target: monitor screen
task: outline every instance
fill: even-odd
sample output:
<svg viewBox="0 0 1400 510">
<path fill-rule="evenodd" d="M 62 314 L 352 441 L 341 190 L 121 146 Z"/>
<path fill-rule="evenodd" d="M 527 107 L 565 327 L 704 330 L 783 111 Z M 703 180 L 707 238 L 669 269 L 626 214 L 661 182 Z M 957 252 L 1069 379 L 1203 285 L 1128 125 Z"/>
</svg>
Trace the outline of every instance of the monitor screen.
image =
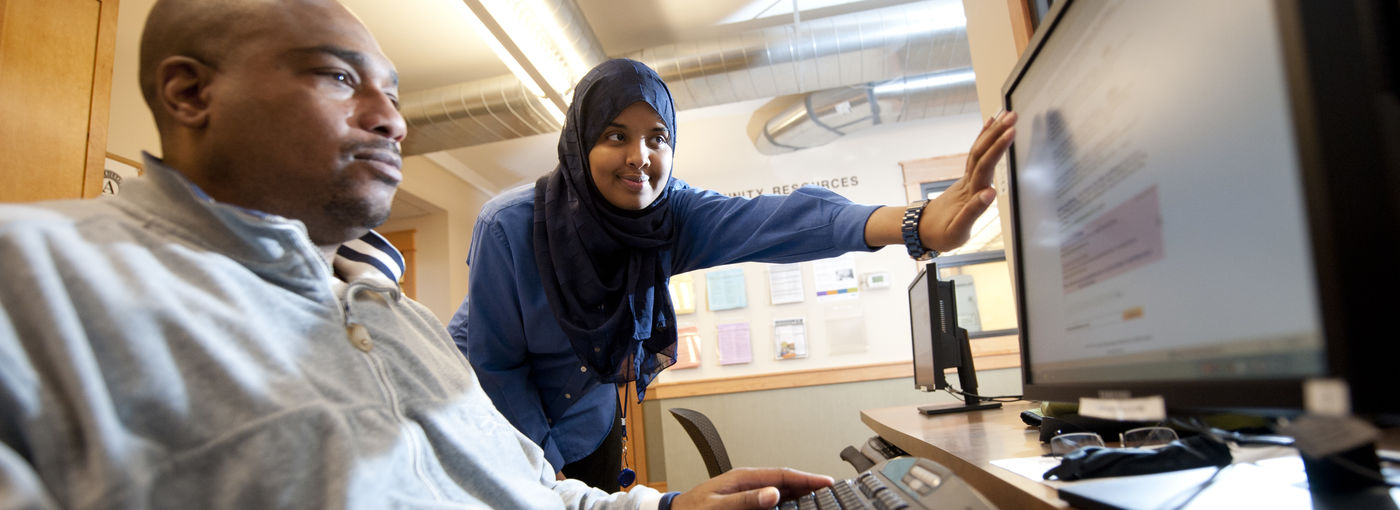
<svg viewBox="0 0 1400 510">
<path fill-rule="evenodd" d="M 1060 2 L 1043 25 L 1004 88 L 1007 107 L 1021 115 L 1008 160 L 1026 397 L 1062 401 L 1082 396 L 1164 394 L 1169 407 L 1297 408 L 1303 380 L 1328 375 L 1328 360 L 1303 175 L 1292 112 L 1285 49 L 1273 1 L 1182 0 L 1171 2 Z M 1289 389 L 1270 395 L 1275 384 Z"/>
<path fill-rule="evenodd" d="M 908 288 L 909 313 L 911 324 L 911 338 L 915 387 L 923 391 L 934 391 L 939 388 L 941 370 L 935 366 L 935 348 L 942 334 L 934 324 L 936 317 L 931 306 L 936 302 L 930 291 L 929 281 L 934 277 L 927 271 L 921 271 Z"/>
<path fill-rule="evenodd" d="M 962 367 L 962 345 L 956 331 L 959 327 L 953 282 L 937 280 L 936 264 L 930 262 L 915 278 L 908 288 L 915 387 L 923 391 L 934 391 L 948 387 L 945 372 L 948 368 L 971 369 Z"/>
</svg>

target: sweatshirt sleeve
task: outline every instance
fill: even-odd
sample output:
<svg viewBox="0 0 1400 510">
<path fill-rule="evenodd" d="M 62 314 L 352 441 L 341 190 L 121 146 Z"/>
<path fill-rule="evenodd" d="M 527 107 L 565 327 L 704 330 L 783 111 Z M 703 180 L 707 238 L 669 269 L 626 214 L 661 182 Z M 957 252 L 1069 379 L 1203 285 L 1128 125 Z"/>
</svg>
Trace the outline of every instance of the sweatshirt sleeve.
<svg viewBox="0 0 1400 510">
<path fill-rule="evenodd" d="M 655 489 L 642 485 L 635 486 L 626 492 L 620 492 L 609 494 L 599 489 L 590 487 L 579 481 L 573 479 L 555 482 L 554 490 L 562 498 L 566 508 L 577 510 L 657 510 L 664 495 Z"/>
<path fill-rule="evenodd" d="M 50 294 L 37 289 L 34 283 L 35 272 L 22 269 L 35 266 L 31 261 L 42 260 L 45 254 L 41 251 L 27 250 L 38 243 L 15 241 L 0 221 L 0 260 L 5 260 L 11 270 L 9 283 L 0 286 L 0 508 L 57 509 L 60 495 L 52 493 L 32 462 L 36 456 L 29 442 L 27 430 L 30 424 L 42 423 L 37 417 L 45 413 L 39 375 L 23 342 L 40 337 L 41 344 L 52 338 L 43 338 L 42 332 L 59 329 L 57 323 L 46 320 L 50 315 L 60 312 L 48 307 L 60 301 Z M 9 212 L 0 207 L 0 218 Z M 72 309 L 68 307 L 69 317 L 75 320 Z M 52 341 L 48 345 L 61 345 L 61 341 Z"/>
<path fill-rule="evenodd" d="M 0 443 L 0 508 L 47 509 L 55 509 L 59 508 L 33 468 L 8 445 Z"/>
</svg>

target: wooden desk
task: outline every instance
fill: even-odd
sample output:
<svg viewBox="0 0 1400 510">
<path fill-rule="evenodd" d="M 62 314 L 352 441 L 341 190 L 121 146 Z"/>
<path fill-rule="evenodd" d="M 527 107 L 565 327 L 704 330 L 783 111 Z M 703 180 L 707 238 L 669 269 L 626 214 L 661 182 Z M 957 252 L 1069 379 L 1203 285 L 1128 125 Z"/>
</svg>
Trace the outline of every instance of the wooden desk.
<svg viewBox="0 0 1400 510">
<path fill-rule="evenodd" d="M 929 458 L 949 468 L 1000 509 L 1066 509 L 1070 506 L 1058 497 L 1056 489 L 991 464 L 991 460 L 1038 456 L 1048 452 L 1048 446 L 1040 444 L 1038 430 L 1026 427 L 1019 417 L 1020 412 L 1031 408 L 1035 404 L 1020 402 L 1006 405 L 999 409 L 930 416 L 921 415 L 915 406 L 863 410 L 860 415 L 863 422 L 882 437 L 913 455 Z M 1302 490 L 1297 484 L 1279 486 L 1273 498 L 1282 500 L 1283 506 L 1301 508 L 1400 508 L 1400 488 L 1393 491 L 1380 487 L 1365 492 L 1330 495 L 1308 494 L 1304 483 Z M 1270 485 L 1232 484 L 1228 470 L 1193 507 L 1224 508 L 1274 507 L 1256 504 L 1262 501 L 1259 490 L 1269 490 Z M 1400 430 L 1392 429 L 1384 431 L 1379 445 L 1388 451 L 1400 447 Z M 1213 502 L 1232 501 L 1224 507 Z M 1301 476 L 1301 462 L 1296 473 Z"/>
<path fill-rule="evenodd" d="M 1039 443 L 1039 431 L 1028 427 L 1019 419 L 1020 412 L 1031 408 L 1034 404 L 1022 402 L 1007 405 L 998 409 L 930 416 L 920 414 L 915 405 L 861 411 L 861 420 L 879 435 L 909 453 L 934 460 L 955 472 L 1000 509 L 1065 509 L 1069 506 L 1057 497 L 1055 489 L 991 464 L 991 460 L 1020 457 L 1031 457 L 1048 453 L 1048 447 Z"/>
</svg>

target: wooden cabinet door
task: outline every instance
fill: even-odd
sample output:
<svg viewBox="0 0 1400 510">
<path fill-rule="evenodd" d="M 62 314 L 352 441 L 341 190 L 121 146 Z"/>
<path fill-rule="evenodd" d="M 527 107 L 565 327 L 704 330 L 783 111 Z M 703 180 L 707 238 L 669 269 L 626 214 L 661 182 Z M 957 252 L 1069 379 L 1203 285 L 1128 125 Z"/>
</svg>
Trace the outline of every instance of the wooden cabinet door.
<svg viewBox="0 0 1400 510">
<path fill-rule="evenodd" d="M 0 201 L 26 201 L 97 196 L 100 192 L 105 153 L 118 0 L 0 0 Z"/>
</svg>

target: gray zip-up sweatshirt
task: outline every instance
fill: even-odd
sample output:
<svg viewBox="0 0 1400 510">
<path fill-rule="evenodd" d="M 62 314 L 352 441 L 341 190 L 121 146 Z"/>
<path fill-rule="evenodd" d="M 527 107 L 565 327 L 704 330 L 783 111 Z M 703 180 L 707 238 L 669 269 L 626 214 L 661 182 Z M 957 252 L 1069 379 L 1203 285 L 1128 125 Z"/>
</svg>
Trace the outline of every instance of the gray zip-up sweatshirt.
<svg viewBox="0 0 1400 510">
<path fill-rule="evenodd" d="M 174 171 L 148 156 L 146 176 L 124 187 L 120 197 L 28 205 L 0 204 L 0 462 L 0 508 L 578 508 L 655 508 L 658 492 L 645 487 L 610 495 L 572 480 L 557 483 L 540 449 L 504 419 L 481 389 L 469 365 L 428 309 L 400 295 L 395 282 L 374 271 L 331 271 L 299 222 L 212 202 Z"/>
</svg>

